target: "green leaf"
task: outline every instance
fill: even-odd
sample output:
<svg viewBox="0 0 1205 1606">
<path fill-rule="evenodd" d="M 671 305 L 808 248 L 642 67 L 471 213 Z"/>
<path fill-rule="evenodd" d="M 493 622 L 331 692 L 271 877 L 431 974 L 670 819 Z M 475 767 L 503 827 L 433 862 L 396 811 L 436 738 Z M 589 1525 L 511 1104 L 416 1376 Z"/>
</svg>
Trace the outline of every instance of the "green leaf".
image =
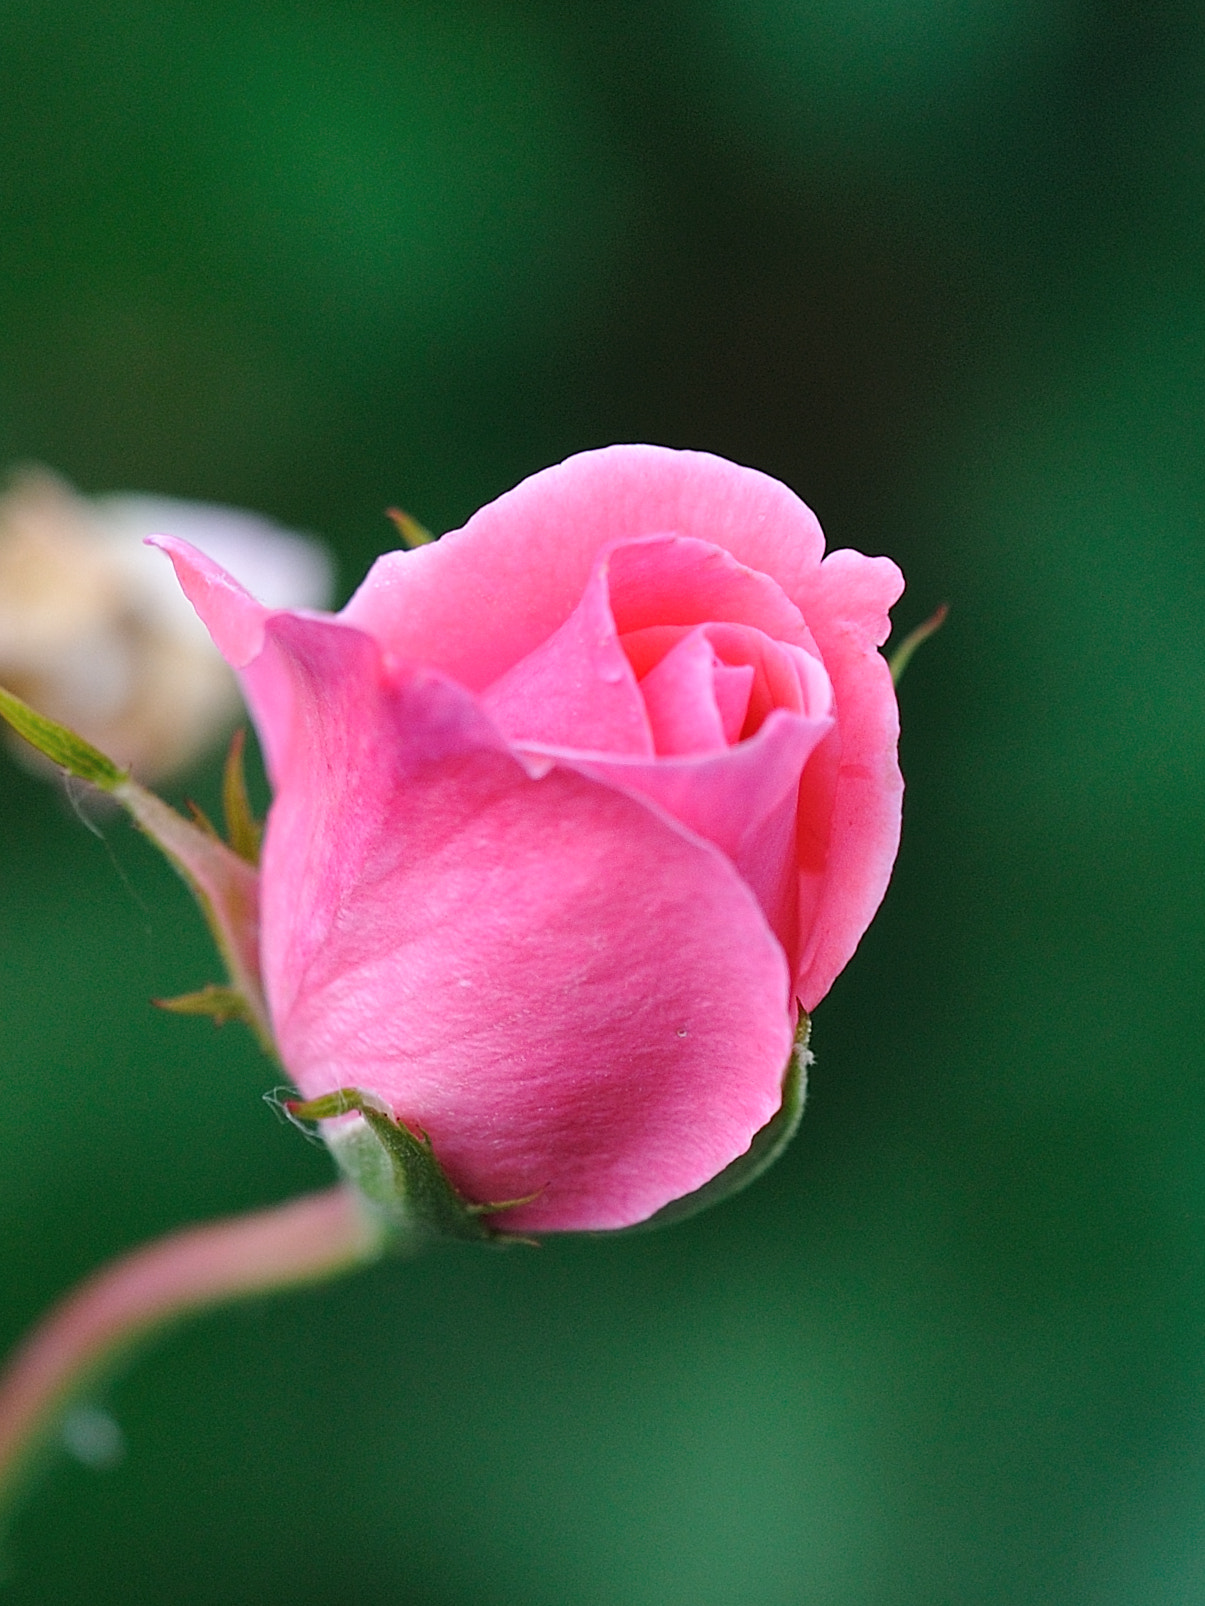
<svg viewBox="0 0 1205 1606">
<path fill-rule="evenodd" d="M 784 1077 L 782 1102 L 778 1111 L 755 1135 L 748 1149 L 701 1188 L 669 1203 L 646 1220 L 620 1231 L 631 1233 L 646 1231 L 677 1223 L 719 1203 L 747 1187 L 779 1158 L 795 1134 L 803 1113 L 806 1097 L 807 1070 L 813 1058 L 808 1048 L 811 1019 L 801 1010 L 795 1045 Z"/>
<path fill-rule="evenodd" d="M 109 758 L 68 728 L 38 713 L 14 694 L 0 687 L 0 715 L 15 731 L 52 762 L 72 775 L 110 793 L 126 779 L 126 774 Z"/>
<path fill-rule="evenodd" d="M 258 866 L 262 836 L 262 829 L 251 808 L 246 785 L 244 760 L 245 746 L 245 729 L 239 728 L 232 736 L 224 768 L 222 794 L 224 815 L 229 846 L 241 858 L 253 866 Z"/>
<path fill-rule="evenodd" d="M 354 1088 L 345 1088 L 311 1101 L 285 1101 L 287 1114 L 300 1121 L 321 1121 L 356 1112 L 364 1119 L 322 1133 L 342 1172 L 381 1217 L 396 1249 L 404 1253 L 452 1241 L 485 1243 L 532 1242 L 493 1229 L 482 1217 L 528 1202 L 522 1199 L 482 1205 L 466 1200 L 453 1185 L 435 1155 L 429 1138 L 396 1121 L 372 1096 Z"/>
<path fill-rule="evenodd" d="M 255 1022 L 245 997 L 233 987 L 210 984 L 197 991 L 172 998 L 152 1000 L 157 1007 L 180 1015 L 209 1016 L 218 1026 L 235 1019 L 255 1028 Z"/>
</svg>

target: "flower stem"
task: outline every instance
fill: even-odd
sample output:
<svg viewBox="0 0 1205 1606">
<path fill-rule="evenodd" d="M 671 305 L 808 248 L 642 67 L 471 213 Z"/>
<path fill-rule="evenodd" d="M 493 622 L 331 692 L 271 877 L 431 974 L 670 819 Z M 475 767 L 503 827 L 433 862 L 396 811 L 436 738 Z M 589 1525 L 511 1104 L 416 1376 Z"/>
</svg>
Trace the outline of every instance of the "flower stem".
<svg viewBox="0 0 1205 1606">
<path fill-rule="evenodd" d="M 348 1187 L 339 1186 L 271 1208 L 180 1230 L 133 1250 L 88 1277 L 48 1312 L 19 1345 L 0 1379 L 0 1506 L 11 1501 L 34 1454 L 57 1425 L 73 1398 L 145 1335 L 169 1321 L 224 1302 L 320 1280 L 376 1259 L 383 1247 L 382 1237 Z"/>
</svg>

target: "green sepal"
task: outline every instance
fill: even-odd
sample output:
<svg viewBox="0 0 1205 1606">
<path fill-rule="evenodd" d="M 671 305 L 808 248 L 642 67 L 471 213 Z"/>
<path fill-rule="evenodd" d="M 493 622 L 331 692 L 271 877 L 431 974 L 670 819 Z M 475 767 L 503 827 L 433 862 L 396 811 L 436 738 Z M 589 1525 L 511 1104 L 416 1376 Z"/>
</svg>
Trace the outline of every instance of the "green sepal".
<svg viewBox="0 0 1205 1606">
<path fill-rule="evenodd" d="M 204 834 L 213 840 L 221 842 L 223 840 L 220 833 L 209 818 L 202 807 L 189 797 L 185 801 L 191 823 Z"/>
<path fill-rule="evenodd" d="M 237 1019 L 255 1030 L 256 1023 L 244 996 L 233 987 L 210 984 L 199 990 L 171 998 L 151 1000 L 157 1007 L 180 1015 L 209 1016 L 218 1026 Z"/>
<path fill-rule="evenodd" d="M 250 804 L 245 777 L 245 728 L 239 727 L 232 736 L 223 772 L 222 802 L 228 843 L 233 852 L 256 868 L 259 863 L 262 835 L 262 827 L 255 817 Z"/>
<path fill-rule="evenodd" d="M 438 538 L 417 520 L 403 510 L 396 508 L 388 508 L 387 515 L 397 530 L 404 549 L 409 551 L 424 545 L 433 544 Z"/>
<path fill-rule="evenodd" d="M 310 1101 L 286 1100 L 283 1107 L 292 1119 L 305 1122 L 322 1121 L 354 1113 L 363 1119 L 322 1134 L 343 1174 L 381 1217 L 397 1251 L 413 1252 L 440 1242 L 532 1243 L 533 1239 L 494 1230 L 481 1218 L 528 1203 L 538 1195 L 496 1203 L 476 1203 L 463 1198 L 444 1172 L 425 1133 L 410 1131 L 369 1094 L 347 1087 Z M 780 1157 L 799 1127 L 806 1099 L 807 1070 L 813 1059 L 809 1049 L 810 1018 L 801 1011 L 793 1050 L 784 1075 L 782 1101 L 776 1114 L 756 1133 L 748 1149 L 700 1189 L 669 1203 L 644 1221 L 615 1231 L 631 1233 L 647 1231 L 684 1220 L 744 1189 Z"/>
<path fill-rule="evenodd" d="M 807 1070 L 813 1059 L 809 1049 L 810 1019 L 801 1009 L 795 1044 L 784 1076 L 782 1100 L 779 1110 L 754 1136 L 749 1148 L 701 1188 L 670 1202 L 644 1221 L 618 1231 L 636 1233 L 675 1224 L 719 1203 L 747 1187 L 779 1158 L 790 1142 L 799 1126 L 806 1100 Z"/>
<path fill-rule="evenodd" d="M 56 765 L 112 796 L 170 861 L 196 897 L 231 977 L 229 991 L 241 997 L 237 1017 L 248 1022 L 267 1054 L 275 1051 L 259 970 L 258 943 L 258 879 L 253 866 L 222 841 L 201 810 L 192 805 L 194 818 L 191 823 L 73 731 L 39 714 L 13 694 L 0 687 L 0 717 Z M 237 1018 L 232 1008 L 222 1018 Z M 206 991 L 188 997 L 203 998 Z"/>
<path fill-rule="evenodd" d="M 285 1101 L 284 1108 L 295 1121 L 322 1121 L 353 1113 L 363 1119 L 322 1133 L 341 1171 L 380 1218 L 395 1250 L 406 1254 L 446 1242 L 509 1243 L 533 1241 L 492 1228 L 484 1218 L 528 1202 L 529 1198 L 481 1204 L 466 1200 L 454 1186 L 435 1155 L 429 1137 L 397 1121 L 371 1095 L 349 1087 L 309 1101 Z"/>
<path fill-rule="evenodd" d="M 893 684 L 897 687 L 912 657 L 919 647 L 940 629 L 948 616 L 949 609 L 947 604 L 941 604 L 929 617 L 911 631 L 887 659 Z"/>
<path fill-rule="evenodd" d="M 38 713 L 14 694 L 0 687 L 0 716 L 20 735 L 54 764 L 72 775 L 108 792 L 112 792 L 127 779 L 127 774 L 97 749 L 66 727 Z"/>
</svg>

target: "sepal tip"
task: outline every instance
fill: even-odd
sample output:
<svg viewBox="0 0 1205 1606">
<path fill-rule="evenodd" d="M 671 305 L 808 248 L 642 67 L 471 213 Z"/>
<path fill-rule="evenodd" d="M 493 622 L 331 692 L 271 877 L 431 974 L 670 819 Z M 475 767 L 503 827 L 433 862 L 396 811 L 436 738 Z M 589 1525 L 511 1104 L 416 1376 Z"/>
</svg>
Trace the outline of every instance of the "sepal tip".
<svg viewBox="0 0 1205 1606">
<path fill-rule="evenodd" d="M 67 727 L 41 714 L 8 690 L 0 687 L 0 715 L 14 731 L 54 764 L 71 775 L 107 792 L 113 792 L 128 779 L 128 772 L 121 769 L 108 757 Z"/>
<path fill-rule="evenodd" d="M 918 649 L 944 625 L 949 613 L 949 605 L 944 603 L 938 606 L 931 615 L 911 631 L 888 657 L 888 664 L 893 684 L 897 687 L 912 657 Z"/>
<path fill-rule="evenodd" d="M 208 1016 L 219 1026 L 233 1020 L 241 1021 L 255 1030 L 256 1024 L 253 1012 L 242 994 L 233 987 L 209 984 L 200 990 L 169 998 L 152 998 L 154 1006 L 165 1011 L 183 1015 Z"/>
<path fill-rule="evenodd" d="M 295 1122 L 326 1121 L 353 1114 L 361 1118 L 322 1133 L 342 1173 L 380 1219 L 398 1252 L 413 1253 L 441 1242 L 534 1243 L 532 1239 L 498 1230 L 484 1219 L 530 1202 L 538 1193 L 517 1200 L 472 1202 L 459 1193 L 436 1157 L 429 1136 L 398 1121 L 379 1099 L 356 1088 L 343 1088 L 311 1100 L 282 1100 L 283 1111 Z"/>
</svg>

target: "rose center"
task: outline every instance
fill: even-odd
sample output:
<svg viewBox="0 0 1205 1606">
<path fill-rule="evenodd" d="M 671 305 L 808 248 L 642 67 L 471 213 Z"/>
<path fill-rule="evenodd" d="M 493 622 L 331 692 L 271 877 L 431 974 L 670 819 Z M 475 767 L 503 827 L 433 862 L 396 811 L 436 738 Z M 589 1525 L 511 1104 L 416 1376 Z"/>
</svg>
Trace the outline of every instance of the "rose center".
<svg viewBox="0 0 1205 1606">
<path fill-rule="evenodd" d="M 828 724 L 832 705 L 831 686 L 799 612 L 772 580 L 744 569 L 723 551 L 700 541 L 670 536 L 651 536 L 603 550 L 576 607 L 557 631 L 484 690 L 483 704 L 506 737 L 519 744 L 639 758 L 719 753 L 756 735 L 775 709 L 800 716 L 814 725 Z"/>
<path fill-rule="evenodd" d="M 637 680 L 658 755 L 714 751 L 755 735 L 771 711 L 777 708 L 819 719 L 828 714 L 832 697 L 827 675 L 813 655 L 790 644 L 775 641 L 755 627 L 723 622 L 713 622 L 693 627 L 656 626 L 630 632 L 619 639 Z"/>
</svg>

